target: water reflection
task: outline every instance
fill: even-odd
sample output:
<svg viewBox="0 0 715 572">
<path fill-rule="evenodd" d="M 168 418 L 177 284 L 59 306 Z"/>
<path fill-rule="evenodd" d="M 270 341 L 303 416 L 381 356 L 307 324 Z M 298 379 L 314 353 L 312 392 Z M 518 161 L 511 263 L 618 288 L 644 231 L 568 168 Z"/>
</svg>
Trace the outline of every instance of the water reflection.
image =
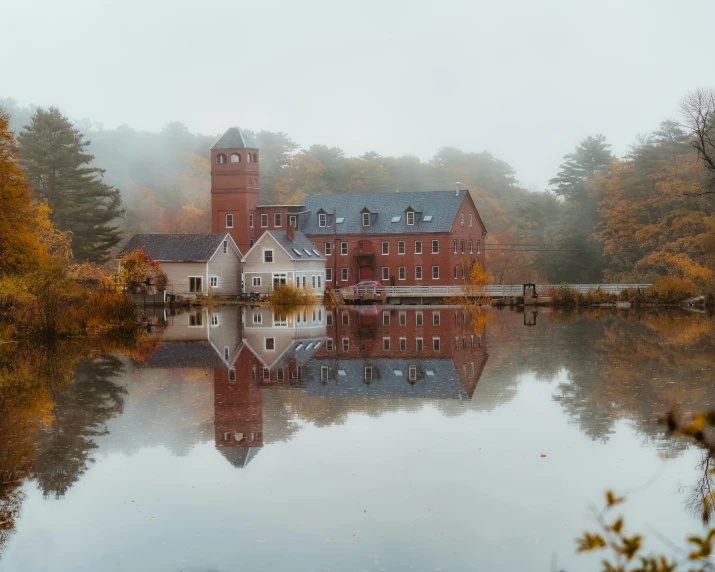
<svg viewBox="0 0 715 572">
<path fill-rule="evenodd" d="M 573 312 L 491 310 L 483 315 L 452 307 L 305 308 L 293 313 L 275 313 L 265 307 L 218 307 L 155 315 L 150 342 L 140 352 L 112 346 L 73 354 L 71 349 L 0 356 L 0 533 L 0 545 L 18 521 L 17 531 L 3 557 L 12 570 L 52 569 L 51 558 L 82 546 L 67 563 L 67 569 L 136 569 L 148 553 L 166 569 L 296 568 L 291 558 L 305 547 L 301 567 L 333 567 L 347 553 L 346 566 L 358 569 L 379 569 L 368 556 L 386 552 L 393 567 L 410 567 L 415 553 L 432 554 L 428 568 L 465 569 L 478 561 L 495 570 L 549 568 L 552 552 L 570 556 L 586 509 L 606 487 L 622 484 L 637 488 L 661 472 L 662 456 L 670 458 L 674 474 L 649 485 L 643 504 L 629 499 L 645 521 L 667 517 L 662 534 L 678 539 L 699 520 L 703 495 L 712 489 L 711 462 L 679 440 L 666 439 L 658 418 L 675 402 L 684 414 L 715 406 L 713 319 L 681 312 Z M 177 525 L 158 531 L 126 511 L 137 496 Z M 224 535 L 242 539 L 241 559 L 231 560 Z M 64 538 L 40 553 L 32 549 L 36 538 Z M 302 491 L 298 499 L 279 482 L 287 474 Z M 119 552 L 137 555 L 115 563 L 110 556 Z M 268 536 L 276 545 L 251 545 Z M 369 536 L 364 548 L 352 543 Z M 340 533 L 343 544 L 329 545 Z M 199 530 L 201 544 L 190 544 Z M 144 545 L 139 538 L 158 540 Z"/>
<path fill-rule="evenodd" d="M 264 409 L 268 405 L 274 425 L 271 429 L 275 440 L 286 440 L 297 428 L 293 414 L 286 418 L 281 412 L 288 412 L 321 425 L 342 422 L 349 411 L 386 411 L 391 409 L 420 407 L 425 400 L 452 400 L 460 405 L 471 398 L 487 359 L 484 319 L 475 319 L 475 314 L 461 308 L 395 308 L 371 307 L 331 309 L 318 306 L 287 312 L 277 312 L 267 307 L 224 307 L 171 314 L 159 321 L 163 327 L 162 344 L 138 368 L 159 369 L 211 368 L 213 377 L 215 446 L 234 467 L 246 467 L 265 444 Z M 288 394 L 288 390 L 299 391 L 300 396 Z"/>
</svg>

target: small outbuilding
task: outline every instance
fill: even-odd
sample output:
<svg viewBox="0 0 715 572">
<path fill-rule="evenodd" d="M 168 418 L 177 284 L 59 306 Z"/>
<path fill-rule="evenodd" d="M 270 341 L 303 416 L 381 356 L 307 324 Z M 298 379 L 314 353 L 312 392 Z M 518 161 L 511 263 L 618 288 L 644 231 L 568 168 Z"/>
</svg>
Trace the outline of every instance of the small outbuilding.
<svg viewBox="0 0 715 572">
<path fill-rule="evenodd" d="M 263 233 L 243 258 L 243 272 L 244 292 L 267 294 L 278 284 L 293 284 L 302 288 L 311 287 L 316 295 L 323 295 L 325 287 L 325 264 L 326 258 L 304 234 L 289 226 L 287 231 L 270 230 Z"/>
<path fill-rule="evenodd" d="M 168 279 L 166 288 L 168 294 L 191 296 L 202 295 L 237 295 L 241 293 L 241 253 L 230 234 L 225 233 L 212 234 L 135 234 L 122 250 L 119 257 L 143 247 L 152 259 L 159 262 Z"/>
</svg>

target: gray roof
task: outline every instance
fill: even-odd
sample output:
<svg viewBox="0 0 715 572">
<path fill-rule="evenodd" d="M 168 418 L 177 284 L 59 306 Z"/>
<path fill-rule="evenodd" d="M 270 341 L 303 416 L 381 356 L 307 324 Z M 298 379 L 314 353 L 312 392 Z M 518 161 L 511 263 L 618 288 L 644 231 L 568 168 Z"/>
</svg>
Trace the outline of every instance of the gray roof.
<svg viewBox="0 0 715 572">
<path fill-rule="evenodd" d="M 271 230 L 264 233 L 269 235 L 281 246 L 287 251 L 292 260 L 297 261 L 307 261 L 326 260 L 324 254 L 301 232 L 296 230 L 294 240 L 289 239 L 286 231 L 281 231 Z M 300 256 L 294 252 L 294 248 L 301 252 Z M 313 251 L 313 249 L 317 250 L 320 254 L 316 255 Z M 305 250 L 309 251 L 310 255 L 306 254 Z"/>
<path fill-rule="evenodd" d="M 212 150 L 219 149 L 239 149 L 243 148 L 258 149 L 258 145 L 240 127 L 231 127 L 221 136 L 211 148 Z"/>
<path fill-rule="evenodd" d="M 260 447 L 239 447 L 217 446 L 218 451 L 236 468 L 245 468 L 252 459 L 257 455 L 260 450 Z"/>
<path fill-rule="evenodd" d="M 214 234 L 140 234 L 134 235 L 122 250 L 120 256 L 138 249 L 144 246 L 146 252 L 156 261 L 207 261 L 217 250 L 226 236 L 226 233 L 216 233 Z"/>
<path fill-rule="evenodd" d="M 301 231 L 308 235 L 333 234 L 333 211 L 335 208 L 337 219 L 344 217 L 344 222 L 336 224 L 337 234 L 398 234 L 421 233 L 440 233 L 449 232 L 468 191 L 463 189 L 457 193 L 453 190 L 446 191 L 375 193 L 316 195 L 306 197 L 304 204 L 310 213 L 301 217 Z M 414 225 L 406 225 L 406 210 L 411 207 L 416 212 Z M 362 226 L 362 211 L 366 208 L 371 212 L 371 224 L 367 227 Z M 322 208 L 327 215 L 327 227 L 318 227 L 318 213 Z M 428 223 L 423 217 L 432 215 L 432 219 Z M 392 222 L 393 217 L 400 217 L 399 222 Z"/>
<path fill-rule="evenodd" d="M 161 345 L 150 354 L 144 363 L 138 367 L 163 369 L 178 368 L 226 368 L 226 365 L 209 341 L 174 342 L 163 341 Z"/>
</svg>

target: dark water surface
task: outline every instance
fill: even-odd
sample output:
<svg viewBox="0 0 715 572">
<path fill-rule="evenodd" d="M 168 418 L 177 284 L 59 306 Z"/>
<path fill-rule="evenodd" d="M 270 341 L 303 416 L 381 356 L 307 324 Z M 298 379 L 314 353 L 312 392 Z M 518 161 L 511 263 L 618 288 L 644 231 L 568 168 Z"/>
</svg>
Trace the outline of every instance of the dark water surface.
<svg viewBox="0 0 715 572">
<path fill-rule="evenodd" d="M 54 407 L 32 436 L 30 472 L 18 485 L 0 544 L 1 571 L 79 571 L 418 570 L 592 570 L 598 561 L 574 553 L 574 537 L 594 522 L 589 506 L 601 506 L 606 487 L 629 495 L 624 510 L 629 528 L 645 534 L 649 548 L 665 549 L 661 536 L 682 543 L 685 533 L 701 531 L 697 490 L 703 484 L 702 453 L 688 444 L 665 438 L 657 419 L 675 402 L 686 412 L 715 406 L 713 318 L 686 312 L 618 313 L 606 310 L 577 314 L 486 309 L 481 315 L 450 307 L 327 309 L 319 307 L 288 315 L 274 315 L 266 308 L 225 307 L 167 317 L 161 343 L 148 356 L 102 355 L 74 367 L 75 381 L 53 395 Z M 0 446 L 11 459 L 18 436 Z"/>
</svg>

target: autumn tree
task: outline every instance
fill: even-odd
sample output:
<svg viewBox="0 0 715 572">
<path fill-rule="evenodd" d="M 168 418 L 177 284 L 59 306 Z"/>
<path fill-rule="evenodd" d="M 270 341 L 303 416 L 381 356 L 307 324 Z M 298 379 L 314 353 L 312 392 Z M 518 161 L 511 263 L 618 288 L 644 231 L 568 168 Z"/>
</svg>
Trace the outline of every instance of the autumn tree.
<svg viewBox="0 0 715 572">
<path fill-rule="evenodd" d="M 260 149 L 260 180 L 262 201 L 266 204 L 274 204 L 277 200 L 277 183 L 283 169 L 289 162 L 292 155 L 299 147 L 298 143 L 292 140 L 286 133 L 261 130 L 257 133 L 249 132 Z"/>
<path fill-rule="evenodd" d="M 163 272 L 159 263 L 153 260 L 142 246 L 141 248 L 126 254 L 119 260 L 120 266 L 120 278 L 123 283 L 132 284 L 152 284 L 160 290 L 166 285 L 167 277 Z"/>
<path fill-rule="evenodd" d="M 45 255 L 45 251 L 40 242 L 40 234 L 37 228 L 37 213 L 33 205 L 29 187 L 23 173 L 18 164 L 18 149 L 15 143 L 13 132 L 9 130 L 9 115 L 0 107 L 0 206 L 0 275 L 25 271 L 35 267 Z"/>
<path fill-rule="evenodd" d="M 108 259 L 110 249 L 120 241 L 121 233 L 115 219 L 123 215 L 119 191 L 103 182 L 104 169 L 91 166 L 94 157 L 86 151 L 90 143 L 57 109 L 52 107 L 46 110 L 38 107 L 30 124 L 20 133 L 19 140 L 22 156 L 22 163 L 36 200 L 48 203 L 51 209 L 50 221 L 60 230 L 72 232 L 72 249 L 74 257 L 81 261 L 103 262 Z"/>
<path fill-rule="evenodd" d="M 320 194 L 328 194 L 328 188 L 323 178 L 326 171 L 325 167 L 318 158 L 302 153 L 300 153 L 291 158 L 290 163 L 281 170 L 281 174 L 276 183 L 278 199 L 281 204 L 300 204 L 307 195 Z"/>
<path fill-rule="evenodd" d="M 686 125 L 692 136 L 690 143 L 697 153 L 698 159 L 705 168 L 707 177 L 704 189 L 697 193 L 690 193 L 694 195 L 715 193 L 715 90 L 697 89 L 686 96 L 681 103 L 681 110 L 686 120 Z"/>
</svg>

